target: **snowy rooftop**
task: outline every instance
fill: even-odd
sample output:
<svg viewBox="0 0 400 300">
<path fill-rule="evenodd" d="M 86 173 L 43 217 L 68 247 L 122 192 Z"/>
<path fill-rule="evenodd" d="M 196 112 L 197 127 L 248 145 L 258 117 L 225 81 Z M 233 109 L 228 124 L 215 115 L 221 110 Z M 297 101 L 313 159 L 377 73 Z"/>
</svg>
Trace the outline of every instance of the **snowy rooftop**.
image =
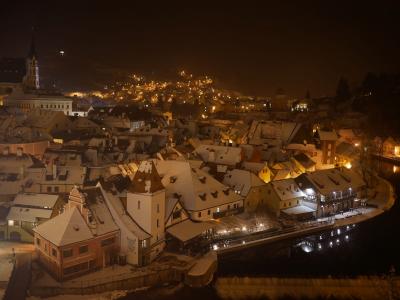
<svg viewBox="0 0 400 300">
<path fill-rule="evenodd" d="M 86 204 L 90 212 L 91 216 L 91 220 L 88 225 L 94 235 L 101 235 L 105 234 L 119 230 L 119 229 L 115 223 L 103 196 L 101 189 L 97 187 L 92 188 L 79 189 L 85 198 Z"/>
<path fill-rule="evenodd" d="M 282 201 L 290 199 L 297 198 L 305 196 L 303 192 L 299 187 L 294 180 L 294 179 L 289 178 L 291 179 L 278 180 L 270 182 L 270 183 L 281 200 Z"/>
<path fill-rule="evenodd" d="M 9 212 L 7 216 L 7 220 L 15 220 L 20 221 L 29 222 L 33 223 L 38 221 L 38 219 L 50 219 L 53 210 L 41 208 L 29 208 L 16 206 L 12 206 L 14 207 L 11 207 Z"/>
<path fill-rule="evenodd" d="M 13 202 L 14 205 L 33 206 L 38 207 L 49 208 L 53 208 L 60 196 L 56 195 L 47 194 L 25 193 L 21 193 L 23 194 L 17 194 Z"/>
<path fill-rule="evenodd" d="M 206 162 L 214 162 L 219 164 L 234 165 L 242 161 L 242 149 L 239 147 L 233 147 L 213 145 L 199 145 L 195 150 L 196 153 L 201 156 L 202 160 Z"/>
<path fill-rule="evenodd" d="M 200 235 L 206 231 L 216 226 L 214 224 L 210 222 L 194 222 L 189 219 L 172 226 L 167 229 L 167 232 L 176 238 L 183 242 L 189 241 L 190 240 Z"/>
<path fill-rule="evenodd" d="M 338 138 L 338 136 L 335 130 L 327 131 L 322 130 L 318 130 L 318 133 L 320 140 L 336 141 Z"/>
<path fill-rule="evenodd" d="M 365 183 L 361 176 L 354 171 L 345 168 L 335 169 L 320 170 L 315 172 L 310 173 L 306 173 L 300 176 L 299 180 L 303 181 L 304 178 L 308 180 L 309 183 L 322 194 L 327 194 L 332 193 L 336 191 L 342 191 L 350 188 L 355 189 L 359 188 L 365 185 Z M 304 188 L 308 188 L 305 185 Z"/>
<path fill-rule="evenodd" d="M 78 209 L 79 208 L 74 207 L 65 211 L 65 212 L 41 224 L 35 228 L 33 230 L 41 236 L 52 243 L 57 246 L 62 246 L 74 243 L 91 239 L 93 235 L 87 224 Z"/>
<path fill-rule="evenodd" d="M 189 162 L 185 161 L 167 161 L 155 160 L 154 163 L 162 179 L 162 183 L 166 190 L 167 198 L 179 198 L 185 209 L 195 211 L 202 210 L 228 203 L 240 201 L 242 198 L 227 187 L 215 179 L 206 172 L 197 168 L 192 168 Z"/>
<path fill-rule="evenodd" d="M 313 209 L 307 206 L 303 205 L 299 205 L 294 207 L 293 207 L 282 210 L 282 212 L 283 212 L 289 215 L 295 215 L 307 213 L 315 212 L 315 209 Z"/>
<path fill-rule="evenodd" d="M 235 170 L 228 171 L 226 175 L 224 176 L 223 183 L 231 187 L 236 191 L 239 191 L 241 196 L 247 196 L 250 191 L 251 187 L 261 186 L 265 184 L 261 179 L 251 172 L 246 170 L 234 169 Z"/>
</svg>

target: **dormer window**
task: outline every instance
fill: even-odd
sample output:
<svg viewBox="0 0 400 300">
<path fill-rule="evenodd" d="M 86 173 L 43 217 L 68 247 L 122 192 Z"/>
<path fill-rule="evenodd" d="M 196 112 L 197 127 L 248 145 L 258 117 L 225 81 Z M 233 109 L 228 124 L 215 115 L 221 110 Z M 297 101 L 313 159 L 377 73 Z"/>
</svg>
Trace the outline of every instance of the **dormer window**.
<svg viewBox="0 0 400 300">
<path fill-rule="evenodd" d="M 199 177 L 200 182 L 204 184 L 206 181 L 206 177 L 204 176 L 200 176 L 202 177 Z"/>
<path fill-rule="evenodd" d="M 175 176 L 171 176 L 170 179 L 170 183 L 175 183 L 177 179 L 177 177 Z"/>
<path fill-rule="evenodd" d="M 218 191 L 213 191 L 215 192 L 211 192 L 211 195 L 215 198 L 219 197 L 218 196 Z"/>
<path fill-rule="evenodd" d="M 200 193 L 199 196 L 204 202 L 206 199 L 206 193 Z"/>
<path fill-rule="evenodd" d="M 227 187 L 223 189 L 223 193 L 226 195 L 230 195 L 229 194 L 230 189 Z"/>
</svg>

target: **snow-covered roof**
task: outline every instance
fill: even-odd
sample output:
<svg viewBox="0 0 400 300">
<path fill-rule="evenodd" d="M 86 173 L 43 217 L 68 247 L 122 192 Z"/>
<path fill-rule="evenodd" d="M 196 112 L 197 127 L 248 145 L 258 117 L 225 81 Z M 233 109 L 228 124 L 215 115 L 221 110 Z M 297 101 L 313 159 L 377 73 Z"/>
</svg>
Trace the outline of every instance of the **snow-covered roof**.
<svg viewBox="0 0 400 300">
<path fill-rule="evenodd" d="M 14 206 L 15 205 L 34 206 L 37 207 L 53 208 L 60 196 L 56 195 L 48 194 L 26 193 L 20 193 L 22 194 L 17 194 L 13 202 Z"/>
<path fill-rule="evenodd" d="M 251 188 L 257 186 L 261 186 L 265 184 L 261 179 L 251 172 L 249 171 L 238 169 L 234 169 L 227 172 L 228 173 L 224 176 L 223 183 L 233 188 L 234 190 L 239 192 L 243 196 L 247 196 Z"/>
<path fill-rule="evenodd" d="M 316 189 L 322 194 L 324 195 L 332 193 L 336 191 L 342 191 L 350 188 L 355 189 L 365 186 L 365 182 L 359 174 L 352 170 L 345 168 L 337 168 L 333 169 L 320 170 L 315 172 L 302 174 L 299 179 L 300 181 L 304 178 Z"/>
<path fill-rule="evenodd" d="M 20 221 L 29 222 L 33 223 L 38 221 L 38 219 L 50 219 L 53 210 L 41 208 L 31 208 L 16 206 L 12 206 L 14 207 L 11 207 L 9 212 L 7 216 L 7 220 L 15 220 Z"/>
<path fill-rule="evenodd" d="M 152 161 L 148 160 L 149 161 L 142 161 L 139 166 L 137 172 L 136 172 L 132 181 L 132 184 L 129 189 L 131 192 L 140 193 L 153 193 L 158 191 L 164 189 L 161 179 Z"/>
<path fill-rule="evenodd" d="M 315 212 L 316 210 L 304 205 L 298 205 L 296 206 L 282 210 L 282 212 L 283 212 L 289 215 L 295 215 L 307 213 Z"/>
<path fill-rule="evenodd" d="M 339 138 L 338 137 L 335 130 L 327 131 L 322 130 L 318 130 L 319 139 L 322 141 L 326 140 L 329 141 L 335 141 Z"/>
<path fill-rule="evenodd" d="M 293 156 L 293 158 L 305 168 L 310 168 L 317 164 L 307 155 L 304 153 L 300 153 Z"/>
<path fill-rule="evenodd" d="M 248 162 L 246 161 L 242 163 L 243 169 L 250 171 L 257 174 L 262 170 L 265 168 L 266 165 L 263 161 L 262 163 L 256 162 Z"/>
<path fill-rule="evenodd" d="M 166 198 L 179 198 L 185 209 L 191 211 L 195 211 L 202 210 L 221 205 L 238 201 L 240 201 L 242 198 L 227 187 L 218 181 L 206 172 L 201 169 L 191 167 L 190 163 L 186 161 L 167 161 L 155 160 L 154 163 L 162 179 L 162 183 L 166 190 Z"/>
<path fill-rule="evenodd" d="M 90 228 L 94 235 L 101 235 L 105 234 L 119 230 L 119 229 L 115 223 L 108 207 L 103 196 L 101 189 L 98 187 L 92 187 L 78 190 L 84 195 L 86 205 L 89 210 L 92 217 L 92 221 L 88 224 Z"/>
<path fill-rule="evenodd" d="M 57 246 L 63 246 L 74 243 L 82 241 L 88 240 L 94 237 L 86 222 L 85 221 L 78 209 L 78 208 L 74 207 L 67 210 L 61 214 L 39 225 L 33 229 L 34 231 L 45 239 Z"/>
<path fill-rule="evenodd" d="M 173 211 L 177 204 L 179 200 L 177 199 L 179 198 L 171 197 L 166 197 L 165 202 L 165 221 L 167 221 L 167 220 Z"/>
<path fill-rule="evenodd" d="M 305 195 L 294 180 L 294 179 L 290 178 L 289 179 L 279 180 L 274 181 L 270 182 L 271 185 L 282 202 L 283 201 L 291 199 L 298 198 L 305 196 Z"/>
<path fill-rule="evenodd" d="M 264 142 L 267 141 L 278 141 L 281 143 L 287 144 L 291 142 L 301 127 L 301 124 L 299 123 L 280 121 L 253 121 L 250 127 L 249 132 L 250 143 L 254 143 L 254 141 L 259 140 Z"/>
<path fill-rule="evenodd" d="M 176 238 L 183 242 L 189 241 L 190 240 L 200 235 L 206 231 L 216 226 L 216 225 L 210 222 L 194 222 L 189 219 L 172 226 L 167 229 L 167 232 Z"/>
<path fill-rule="evenodd" d="M 211 162 L 219 164 L 234 165 L 242 161 L 242 149 L 239 147 L 233 147 L 214 145 L 199 145 L 194 151 L 206 162 Z"/>
</svg>

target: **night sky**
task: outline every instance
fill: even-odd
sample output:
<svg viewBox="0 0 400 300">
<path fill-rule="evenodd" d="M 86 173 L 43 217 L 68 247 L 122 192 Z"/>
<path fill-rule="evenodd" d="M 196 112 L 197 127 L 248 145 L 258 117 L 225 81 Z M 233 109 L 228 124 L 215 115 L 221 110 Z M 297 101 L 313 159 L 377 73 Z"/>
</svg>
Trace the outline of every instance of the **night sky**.
<svg viewBox="0 0 400 300">
<path fill-rule="evenodd" d="M 0 6 L 0 56 L 25 56 L 29 46 L 32 26 L 34 26 L 42 78 L 45 83 L 55 82 L 58 87 L 68 89 L 94 88 L 102 86 L 104 81 L 125 71 L 139 73 L 159 78 L 168 78 L 178 70 L 184 69 L 196 74 L 206 74 L 216 78 L 219 85 L 253 95 L 274 95 L 277 89 L 281 88 L 289 95 L 302 97 L 309 88 L 312 96 L 333 95 L 339 76 L 345 76 L 353 86 L 363 78 L 366 72 L 400 72 L 400 1 L 376 1 L 374 5 L 359 1 L 241 1 L 237 4 L 220 1 L 125 1 L 108 1 L 101 4 L 97 1 L 64 1 L 48 2 L 38 1 L 8 1 Z M 58 53 L 63 49 L 67 55 L 60 57 Z"/>
</svg>

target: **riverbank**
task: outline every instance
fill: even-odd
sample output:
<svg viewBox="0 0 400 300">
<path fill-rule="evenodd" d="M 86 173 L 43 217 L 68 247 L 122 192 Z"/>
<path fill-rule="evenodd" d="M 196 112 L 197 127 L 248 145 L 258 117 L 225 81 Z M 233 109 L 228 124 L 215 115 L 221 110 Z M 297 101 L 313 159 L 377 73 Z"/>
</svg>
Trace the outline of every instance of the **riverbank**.
<svg viewBox="0 0 400 300">
<path fill-rule="evenodd" d="M 400 294 L 400 277 L 368 277 L 346 278 L 289 278 L 267 277 L 262 278 L 248 277 L 230 277 L 218 278 L 215 284 L 216 294 L 223 299 L 261 299 L 266 298 L 270 300 L 279 299 L 359 299 L 367 300 L 396 299 Z"/>
<path fill-rule="evenodd" d="M 212 279 L 217 267 L 217 259 L 215 253 L 211 252 L 201 257 L 197 258 L 169 253 L 165 253 L 156 261 L 145 267 L 136 267 L 128 265 L 122 266 L 112 266 L 104 268 L 98 271 L 81 276 L 78 278 L 60 282 L 57 281 L 35 263 L 32 264 L 32 281 L 29 290 L 30 296 L 43 297 L 53 297 L 59 295 L 85 295 L 100 294 L 116 290 L 123 291 L 132 291 L 179 283 L 183 283 L 189 286 L 203 286 L 208 284 Z"/>
</svg>

